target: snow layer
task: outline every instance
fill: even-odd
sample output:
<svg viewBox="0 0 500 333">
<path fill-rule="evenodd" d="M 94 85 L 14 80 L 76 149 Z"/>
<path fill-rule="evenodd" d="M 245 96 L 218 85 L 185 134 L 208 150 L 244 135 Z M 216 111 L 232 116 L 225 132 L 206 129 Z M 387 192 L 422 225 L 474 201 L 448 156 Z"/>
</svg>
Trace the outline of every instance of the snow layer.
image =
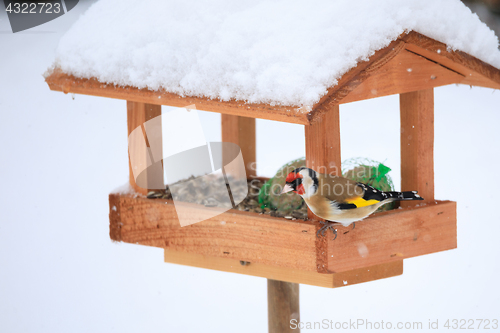
<svg viewBox="0 0 500 333">
<path fill-rule="evenodd" d="M 154 90 L 162 89 L 185 96 L 204 96 L 223 100 L 236 99 L 254 103 L 259 102 L 302 106 L 314 104 L 346 72 L 405 32 L 413 30 L 447 44 L 449 48 L 464 51 L 500 69 L 500 54 L 496 35 L 458 0 L 381 0 L 298 1 L 294 0 L 233 1 L 229 0 L 203 1 L 129 0 L 101 0 L 91 7 L 61 39 L 56 56 L 56 65 L 66 73 L 85 78 L 96 77 L 99 81 Z"/>
</svg>

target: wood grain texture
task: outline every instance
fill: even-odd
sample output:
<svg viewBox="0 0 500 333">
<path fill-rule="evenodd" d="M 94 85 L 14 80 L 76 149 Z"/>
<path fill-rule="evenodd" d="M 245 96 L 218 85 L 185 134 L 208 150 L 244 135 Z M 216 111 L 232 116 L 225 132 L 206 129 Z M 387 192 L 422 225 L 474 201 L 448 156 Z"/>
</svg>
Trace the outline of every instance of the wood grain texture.
<svg viewBox="0 0 500 333">
<path fill-rule="evenodd" d="M 356 223 L 356 229 L 338 227 L 340 236 L 333 242 L 330 231 L 327 237 L 322 237 L 324 244 L 318 244 L 316 234 L 320 224 L 317 220 L 300 221 L 292 221 L 260 214 L 231 210 L 208 220 L 185 227 L 180 227 L 172 201 L 157 199 L 147 199 L 139 196 L 129 195 L 110 194 L 110 235 L 113 240 L 163 248 L 173 251 L 238 260 L 301 271 L 327 273 L 348 271 L 400 260 L 409 257 L 456 248 L 456 204 L 452 202 L 429 203 L 419 207 L 413 207 L 375 214 L 363 221 Z M 358 246 L 362 240 L 369 252 L 368 256 L 362 257 Z M 319 256 L 326 267 L 317 267 Z M 317 249 L 319 245 L 327 253 L 327 257 Z M 197 209 L 197 205 L 193 205 L 193 212 Z"/>
<path fill-rule="evenodd" d="M 145 122 L 161 115 L 161 106 L 149 104 L 127 101 L 127 119 L 128 135 L 130 135 L 135 128 L 140 127 L 145 135 L 144 124 Z M 148 188 L 139 187 L 136 182 L 132 168 L 131 161 L 136 161 L 141 160 L 144 167 L 148 165 L 147 161 L 150 160 L 148 149 L 140 144 L 135 144 L 129 143 L 129 180 L 130 184 L 136 192 L 146 195 L 148 191 Z M 154 177 L 163 179 L 163 168 L 161 168 L 161 163 L 149 168 L 147 172 L 141 174 L 141 177 L 146 177 L 143 183 L 151 183 L 150 181 Z M 162 143 L 161 128 L 155 137 L 144 136 L 148 148 L 153 144 L 157 145 L 161 150 Z M 148 187 L 153 189 L 153 186 Z"/>
<path fill-rule="evenodd" d="M 322 117 L 323 114 L 327 113 L 331 110 L 333 105 L 337 105 L 341 104 L 343 99 L 359 85 L 375 72 L 374 70 L 366 71 L 368 67 L 376 68 L 381 67 L 391 59 L 393 58 L 404 48 L 405 42 L 400 40 L 391 42 L 387 47 L 377 51 L 366 61 L 359 62 L 356 67 L 353 68 L 343 75 L 338 81 L 336 85 L 328 89 L 326 94 L 313 106 L 312 111 L 308 114 L 308 118 L 312 124 L 313 123 Z"/>
<path fill-rule="evenodd" d="M 293 319 L 297 324 L 300 320 L 299 291 L 299 286 L 297 283 L 293 283 L 268 279 L 267 283 L 268 299 L 268 333 L 279 333 L 294 332 L 297 330 L 292 328 L 289 322 Z"/>
<path fill-rule="evenodd" d="M 175 264 L 234 273 L 266 278 L 274 280 L 311 285 L 330 288 L 336 288 L 401 275 L 403 272 L 403 261 L 401 260 L 379 265 L 371 266 L 344 272 L 330 274 L 326 274 L 310 271 L 306 271 L 284 267 L 263 264 L 258 262 L 252 262 L 242 265 L 239 260 L 219 257 L 214 257 L 201 254 L 174 251 L 165 249 L 164 257 L 166 262 Z"/>
<path fill-rule="evenodd" d="M 342 99 L 342 103 L 346 103 L 384 96 L 400 93 L 410 92 L 461 82 L 466 77 L 414 53 L 402 49 L 397 55 L 382 66 L 375 68 L 369 67 L 365 70 L 375 72 L 366 79 L 345 97 Z"/>
<path fill-rule="evenodd" d="M 434 202 L 434 162 L 433 158 L 434 148 L 434 100 L 433 89 L 428 89 L 402 94 L 400 96 L 401 141 L 401 187 L 402 191 L 418 191 L 419 195 L 425 199 L 425 202 Z M 402 201 L 400 206 L 405 207 L 421 203 L 416 201 Z"/>
<path fill-rule="evenodd" d="M 320 173 L 326 174 L 341 175 L 341 169 L 340 119 L 339 110 L 339 105 L 332 105 L 330 110 L 319 119 L 314 124 L 305 126 L 306 163 L 307 167 L 311 168 Z"/>
<path fill-rule="evenodd" d="M 122 224 L 121 219 L 121 214 L 120 214 L 122 206 L 120 202 L 120 195 L 109 195 L 109 208 L 110 230 L 109 234 L 111 240 L 115 241 L 120 242 L 122 241 L 121 234 L 121 228 Z"/>
<path fill-rule="evenodd" d="M 218 257 L 255 262 L 281 267 L 286 267 L 308 271 L 316 271 L 315 224 L 305 221 L 289 221 L 283 218 L 277 218 L 266 215 L 232 210 L 205 221 L 184 227 L 180 227 L 173 202 L 169 200 L 151 199 L 126 195 L 111 194 L 110 198 L 117 206 L 120 213 L 119 220 L 113 219 L 109 222 L 116 224 L 109 228 L 117 231 L 112 234 L 120 236 L 116 240 L 126 242 L 158 247 L 176 251 L 201 254 L 214 257 Z M 203 206 L 192 204 L 192 211 L 195 216 L 197 209 L 204 209 Z"/>
<path fill-rule="evenodd" d="M 45 79 L 51 90 L 63 92 L 105 97 L 159 105 L 165 105 L 177 107 L 186 107 L 194 104 L 197 110 L 209 111 L 238 116 L 257 118 L 279 121 L 300 124 L 308 124 L 307 112 L 295 106 L 272 106 L 268 104 L 250 104 L 243 101 L 223 101 L 201 97 L 184 97 L 163 91 L 155 91 L 127 86 L 123 87 L 110 84 L 101 83 L 96 78 L 88 79 L 77 78 L 64 73 L 59 70 L 55 70 Z"/>
<path fill-rule="evenodd" d="M 221 114 L 221 120 L 222 142 L 231 142 L 236 144 L 240 147 L 245 165 L 246 174 L 248 179 L 256 177 L 256 146 L 255 123 L 255 118 L 253 118 Z"/>
<path fill-rule="evenodd" d="M 400 39 L 406 43 L 406 49 L 421 55 L 428 59 L 448 68 L 465 76 L 461 84 L 487 87 L 496 89 L 500 89 L 500 70 L 464 52 L 456 50 L 457 51 L 448 50 L 446 45 L 431 38 L 425 36 L 413 31 L 405 35 L 400 36 Z"/>
<path fill-rule="evenodd" d="M 318 172 L 324 174 L 341 175 L 341 156 L 340 133 L 340 117 L 338 105 L 331 105 L 329 111 L 325 113 L 311 125 L 305 125 L 305 132 L 306 158 L 306 166 L 313 169 Z M 317 263 L 316 263 L 318 271 L 324 273 L 328 271 L 327 259 L 328 257 L 328 249 L 325 237 L 316 239 Z M 308 215 L 309 219 L 320 220 L 319 219 L 308 207 Z"/>
<path fill-rule="evenodd" d="M 451 73 L 464 76 L 456 83 L 500 89 L 500 70 L 464 52 L 447 50 L 446 45 L 416 32 L 412 31 L 407 34 L 402 34 L 397 40 L 392 42 L 386 47 L 376 52 L 366 61 L 360 63 L 341 77 L 336 86 L 329 88 L 327 93 L 314 106 L 308 117 L 311 123 L 320 118 L 332 105 L 341 104 L 373 97 L 369 94 L 356 94 L 347 99 L 347 97 L 363 83 L 383 69 L 386 64 L 396 57 L 404 50 L 425 58 L 428 62 L 420 62 L 434 68 L 430 63 L 437 65 L 452 72 L 447 74 L 446 80 L 441 80 L 444 85 L 459 78 Z M 391 81 L 392 85 L 382 87 L 386 94 L 391 94 L 408 92 L 412 85 L 416 84 L 415 90 L 425 89 L 437 86 L 435 81 L 431 81 L 429 86 L 423 88 L 421 80 L 418 84 L 412 82 L 413 78 L 402 76 L 400 81 Z M 366 84 L 364 90 L 371 92 L 371 84 Z M 399 91 L 400 87 L 404 89 Z"/>
<path fill-rule="evenodd" d="M 426 254 L 457 248 L 456 203 L 448 201 L 439 201 L 431 203 L 422 204 L 418 207 L 412 207 L 375 214 L 365 220 L 357 222 L 354 231 L 351 226 L 347 227 L 338 226 L 337 230 L 338 234 L 337 240 L 333 241 L 333 234 L 328 231 L 328 267 L 330 272 L 342 272 L 373 265 L 374 263 L 381 264 Z"/>
</svg>

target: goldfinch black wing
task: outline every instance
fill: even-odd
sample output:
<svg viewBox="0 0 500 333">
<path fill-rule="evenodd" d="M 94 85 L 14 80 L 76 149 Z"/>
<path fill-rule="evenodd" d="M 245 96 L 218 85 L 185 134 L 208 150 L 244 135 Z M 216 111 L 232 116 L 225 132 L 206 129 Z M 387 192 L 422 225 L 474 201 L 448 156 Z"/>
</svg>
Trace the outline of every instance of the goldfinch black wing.
<svg viewBox="0 0 500 333">
<path fill-rule="evenodd" d="M 347 198 L 344 203 L 340 203 L 339 206 L 340 209 L 351 209 L 373 205 L 383 201 L 404 200 L 423 200 L 423 198 L 418 195 L 416 191 L 394 192 L 387 192 L 381 191 L 369 185 L 362 183 L 357 183 L 357 186 L 363 190 L 363 195 L 356 197 Z"/>
<path fill-rule="evenodd" d="M 417 193 L 416 191 L 396 192 L 383 192 L 369 185 L 350 180 L 342 177 L 333 176 L 321 174 L 318 178 L 318 183 L 317 183 L 319 194 L 336 205 L 340 209 L 353 209 L 373 205 L 383 201 L 402 200 L 423 200 Z"/>
<path fill-rule="evenodd" d="M 324 176 L 319 179 L 319 189 L 322 193 L 321 194 L 333 203 L 340 209 L 353 209 L 372 205 L 384 200 L 389 199 L 389 195 L 385 192 L 380 191 L 369 185 L 357 182 L 346 178 L 326 175 L 321 175 Z"/>
</svg>

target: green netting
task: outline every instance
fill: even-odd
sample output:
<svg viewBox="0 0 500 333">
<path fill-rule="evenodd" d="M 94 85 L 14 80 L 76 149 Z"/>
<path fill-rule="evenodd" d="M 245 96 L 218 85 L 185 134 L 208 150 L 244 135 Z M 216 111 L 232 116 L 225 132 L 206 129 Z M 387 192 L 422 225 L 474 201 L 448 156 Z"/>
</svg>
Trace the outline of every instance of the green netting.
<svg viewBox="0 0 500 333">
<path fill-rule="evenodd" d="M 370 185 L 382 191 L 393 191 L 394 188 L 392 180 L 388 173 L 392 169 L 377 161 L 365 158 L 353 158 L 346 160 L 342 163 L 342 173 L 343 177 Z"/>
<path fill-rule="evenodd" d="M 303 201 L 300 196 L 292 192 L 282 195 L 279 194 L 284 186 L 286 177 L 290 172 L 297 168 L 305 166 L 305 158 L 299 158 L 288 163 L 281 167 L 276 174 L 263 185 L 259 193 L 258 199 L 262 209 L 266 207 L 285 213 L 289 213 L 293 210 L 298 209 L 303 205 Z"/>
</svg>

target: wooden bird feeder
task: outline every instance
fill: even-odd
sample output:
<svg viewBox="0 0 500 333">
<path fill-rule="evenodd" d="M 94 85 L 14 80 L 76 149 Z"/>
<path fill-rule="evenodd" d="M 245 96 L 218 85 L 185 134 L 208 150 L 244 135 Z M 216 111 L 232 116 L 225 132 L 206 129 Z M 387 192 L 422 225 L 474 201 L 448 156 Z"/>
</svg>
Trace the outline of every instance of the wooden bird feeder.
<svg viewBox="0 0 500 333">
<path fill-rule="evenodd" d="M 258 104 L 247 104 L 241 101 L 225 102 L 198 97 L 183 97 L 169 92 L 108 85 L 93 79 L 81 79 L 56 70 L 45 79 L 51 90 L 127 100 L 128 132 L 161 113 L 161 105 L 180 107 L 196 104 L 196 109 L 221 113 L 222 141 L 235 143 L 240 146 L 247 167 L 256 159 L 255 118 L 266 119 L 305 125 L 306 161 L 308 167 L 326 166 L 332 170 L 340 170 L 341 156 L 340 147 L 339 104 L 400 93 L 401 132 L 401 190 L 418 190 L 425 201 L 403 202 L 400 209 L 375 214 L 357 224 L 354 231 L 343 234 L 352 228 L 338 227 L 339 237 L 316 237 L 320 219 L 310 212 L 308 221 L 297 220 L 293 221 L 261 214 L 231 210 L 208 220 L 185 227 L 180 227 L 173 204 L 164 204 L 165 200 L 152 200 L 144 197 L 125 194 L 109 194 L 111 240 L 164 248 L 166 262 L 263 277 L 273 280 L 306 284 L 332 288 L 400 275 L 403 271 L 403 259 L 457 248 L 456 202 L 435 200 L 433 156 L 434 134 L 434 105 L 433 88 L 456 83 L 500 89 L 500 70 L 463 52 L 447 50 L 446 45 L 416 32 L 411 32 L 401 36 L 344 75 L 308 113 L 293 107 Z M 137 187 L 131 172 L 130 183 L 135 191 L 144 194 L 148 190 Z M 255 178 L 254 171 L 248 168 L 247 175 Z M 367 256 L 360 253 L 359 246 L 364 246 Z M 251 264 L 241 266 L 240 260 Z"/>
</svg>

